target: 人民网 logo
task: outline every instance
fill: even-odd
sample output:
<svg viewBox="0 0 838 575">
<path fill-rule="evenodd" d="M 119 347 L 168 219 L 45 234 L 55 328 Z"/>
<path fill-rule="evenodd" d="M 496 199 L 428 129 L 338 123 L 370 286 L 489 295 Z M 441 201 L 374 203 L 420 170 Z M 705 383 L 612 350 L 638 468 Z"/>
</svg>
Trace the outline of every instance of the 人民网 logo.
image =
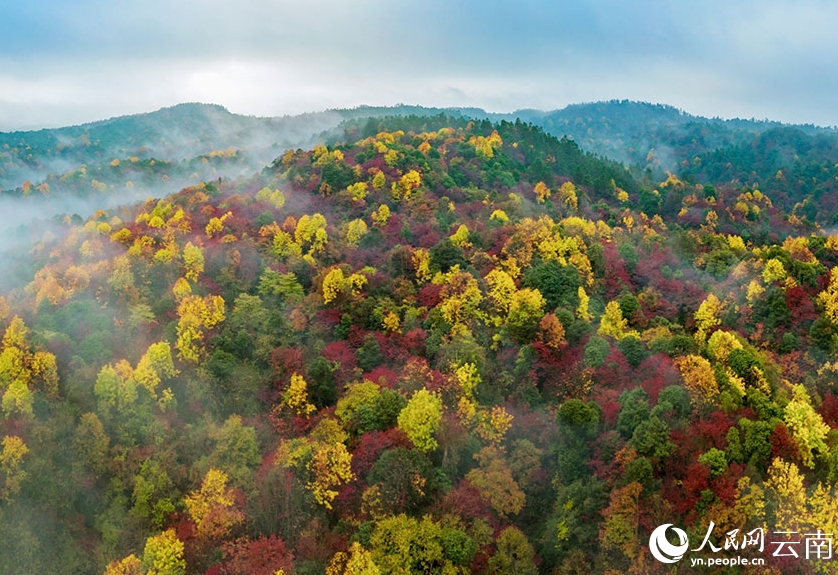
<svg viewBox="0 0 838 575">
<path fill-rule="evenodd" d="M 689 544 L 686 532 L 676 527 L 672 527 L 672 524 L 665 524 L 656 528 L 651 534 L 649 542 L 650 551 L 655 558 L 661 562 L 670 564 L 678 562 L 683 557 L 689 546 Z M 669 542 L 666 537 L 666 530 L 671 527 L 676 534 L 679 540 L 679 544 L 674 545 Z"/>
</svg>

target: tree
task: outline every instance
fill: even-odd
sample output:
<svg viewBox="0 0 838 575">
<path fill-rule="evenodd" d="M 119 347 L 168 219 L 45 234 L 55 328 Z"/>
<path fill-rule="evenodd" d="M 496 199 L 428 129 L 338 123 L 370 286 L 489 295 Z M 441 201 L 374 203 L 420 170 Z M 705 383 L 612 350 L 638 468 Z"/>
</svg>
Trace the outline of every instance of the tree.
<svg viewBox="0 0 838 575">
<path fill-rule="evenodd" d="M 246 536 L 223 544 L 221 548 L 226 560 L 218 566 L 220 575 L 291 575 L 293 571 L 293 556 L 283 540 L 273 535 L 252 540 Z"/>
<path fill-rule="evenodd" d="M 3 448 L 0 454 L 0 477 L 2 480 L 0 494 L 7 502 L 20 491 L 21 486 L 27 475 L 27 472 L 22 467 L 23 458 L 27 455 L 29 449 L 21 438 L 16 436 L 4 436 L 2 443 Z"/>
<path fill-rule="evenodd" d="M 466 575 L 469 571 L 468 567 L 477 551 L 477 545 L 473 539 L 456 527 L 444 527 L 429 516 L 425 516 L 420 520 L 403 514 L 378 521 L 369 540 L 372 558 L 383 574 L 406 575 L 440 574 L 451 575 Z"/>
<path fill-rule="evenodd" d="M 807 392 L 803 385 L 794 385 L 793 390 L 793 398 L 786 406 L 784 414 L 784 420 L 795 441 L 802 464 L 812 469 L 814 465 L 813 451 L 817 451 L 820 456 L 827 456 L 829 452 L 825 439 L 830 430 L 830 428 L 812 406 Z"/>
<path fill-rule="evenodd" d="M 307 466 L 313 477 L 306 485 L 316 501 L 327 509 L 332 509 L 332 502 L 339 493 L 333 489 L 348 482 L 355 478 L 351 468 L 352 455 L 343 443 L 337 442 L 325 442 L 315 446 L 312 457 Z"/>
<path fill-rule="evenodd" d="M 798 531 L 805 523 L 807 513 L 806 502 L 806 492 L 803 482 L 803 478 L 795 464 L 791 462 L 787 462 L 780 458 L 774 458 L 768 470 L 765 485 L 774 502 L 774 520 L 772 524 L 775 530 L 792 531 Z"/>
<path fill-rule="evenodd" d="M 374 494 L 379 500 L 375 506 L 381 513 L 392 514 L 404 512 L 414 512 L 427 503 L 433 483 L 433 467 L 427 457 L 419 451 L 400 447 L 396 447 L 382 452 L 370 470 L 368 476 L 368 493 Z"/>
<path fill-rule="evenodd" d="M 326 575 L 381 575 L 381 571 L 372 558 L 372 553 L 368 552 L 359 542 L 353 542 L 347 552 L 337 552 L 326 569 Z"/>
<path fill-rule="evenodd" d="M 512 299 L 517 290 L 514 280 L 506 271 L 496 268 L 488 273 L 485 278 L 489 286 L 488 296 L 492 306 L 502 318 L 508 314 Z"/>
<path fill-rule="evenodd" d="M 163 378 L 170 378 L 176 376 L 179 372 L 174 366 L 172 357 L 170 344 L 164 341 L 150 345 L 146 352 L 138 363 L 134 373 L 134 380 L 140 385 L 146 388 L 152 397 L 157 397 L 156 390 Z"/>
<path fill-rule="evenodd" d="M 203 298 L 193 295 L 186 295 L 178 305 L 177 341 L 176 346 L 182 359 L 197 363 L 204 353 L 201 343 L 207 330 L 211 329 L 225 320 L 225 307 L 224 300 L 221 296 L 209 295 Z"/>
<path fill-rule="evenodd" d="M 694 316 L 696 324 L 696 339 L 701 345 L 705 342 L 710 331 L 715 326 L 720 325 L 721 321 L 718 317 L 723 305 L 715 295 L 711 293 L 707 297 L 700 305 Z"/>
<path fill-rule="evenodd" d="M 507 319 L 507 328 L 514 339 L 520 343 L 527 343 L 531 342 L 535 334 L 539 321 L 544 315 L 545 300 L 537 289 L 524 288 L 513 293 L 509 306 L 509 313 Z"/>
<path fill-rule="evenodd" d="M 470 471 L 466 476 L 466 480 L 478 490 L 481 495 L 502 518 L 519 513 L 523 509 L 526 499 L 525 495 L 514 479 L 510 470 L 503 457 L 503 451 L 496 447 L 485 447 L 474 457 L 479 463 L 479 467 Z"/>
<path fill-rule="evenodd" d="M 372 212 L 371 217 L 372 220 L 375 225 L 381 228 L 385 227 L 389 220 L 391 213 L 389 207 L 385 204 L 381 204 L 377 209 Z"/>
<path fill-rule="evenodd" d="M 309 417 L 316 411 L 316 407 L 309 402 L 308 386 L 302 375 L 296 373 L 291 376 L 289 385 L 283 396 L 283 400 L 286 406 L 298 415 Z"/>
<path fill-rule="evenodd" d="M 334 267 L 324 276 L 322 287 L 324 303 L 329 304 L 336 300 L 343 294 L 349 294 L 356 295 L 367 282 L 367 278 L 362 273 L 354 273 L 348 276 L 345 275 L 341 267 Z"/>
<path fill-rule="evenodd" d="M 496 551 L 488 563 L 490 572 L 496 575 L 538 575 L 538 569 L 534 561 L 535 557 L 534 549 L 525 536 L 518 528 L 511 526 L 504 529 L 495 541 Z"/>
<path fill-rule="evenodd" d="M 422 182 L 421 175 L 415 170 L 410 170 L 400 178 L 398 182 L 393 182 L 391 187 L 393 199 L 396 201 L 408 201 L 412 196 L 414 191 L 421 186 Z"/>
<path fill-rule="evenodd" d="M 601 319 L 600 326 L 597 333 L 604 336 L 609 336 L 618 339 L 631 335 L 638 336 L 637 332 L 628 329 L 628 322 L 623 316 L 618 301 L 611 301 L 606 305 L 604 313 Z"/>
<path fill-rule="evenodd" d="M 600 531 L 600 542 L 603 548 L 607 550 L 619 551 L 630 560 L 634 560 L 640 551 L 640 542 L 638 534 L 639 524 L 639 499 L 643 488 L 641 483 L 633 482 L 624 487 L 615 489 L 611 493 L 609 506 L 602 512 L 605 521 Z"/>
<path fill-rule="evenodd" d="M 534 188 L 534 192 L 536 199 L 538 203 L 545 203 L 549 199 L 551 195 L 551 191 L 542 180 L 536 184 Z"/>
<path fill-rule="evenodd" d="M 346 227 L 346 232 L 345 232 L 347 244 L 354 247 L 357 246 L 360 241 L 368 232 L 367 224 L 362 219 L 356 219 L 349 222 Z"/>
<path fill-rule="evenodd" d="M 185 277 L 190 280 L 197 281 L 199 274 L 204 272 L 204 261 L 203 250 L 199 247 L 194 245 L 189 241 L 184 248 L 182 256 L 183 258 L 185 269 Z"/>
<path fill-rule="evenodd" d="M 243 425 L 241 416 L 233 415 L 227 419 L 222 427 L 211 435 L 216 442 L 215 446 L 210 456 L 211 465 L 227 473 L 231 481 L 236 485 L 242 488 L 249 487 L 252 479 L 253 469 L 262 461 L 257 440 L 256 431 L 253 427 Z"/>
<path fill-rule="evenodd" d="M 718 397 L 719 389 L 711 364 L 703 357 L 695 355 L 687 355 L 676 359 L 675 364 L 681 373 L 686 388 L 690 391 L 693 402 L 698 405 L 715 403 Z"/>
<path fill-rule="evenodd" d="M 548 313 L 542 317 L 539 322 L 536 337 L 538 341 L 547 347 L 555 351 L 560 349 L 566 345 L 567 341 L 565 337 L 565 328 L 559 319 L 553 313 Z"/>
<path fill-rule="evenodd" d="M 184 575 L 186 571 L 186 563 L 184 557 L 184 544 L 177 537 L 173 529 L 169 529 L 156 536 L 149 537 L 146 541 L 142 563 L 146 570 L 146 575 Z"/>
<path fill-rule="evenodd" d="M 145 575 L 145 571 L 143 567 L 143 563 L 133 553 L 119 561 L 113 561 L 109 563 L 105 570 L 104 575 Z"/>
<path fill-rule="evenodd" d="M 560 198 L 571 211 L 576 212 L 578 209 L 578 205 L 577 190 L 575 186 L 572 182 L 568 181 L 568 182 L 563 183 L 558 192 Z"/>
<path fill-rule="evenodd" d="M 398 426 L 419 450 L 425 452 L 434 450 L 438 445 L 434 435 L 438 429 L 442 418 L 442 402 L 440 398 L 423 387 L 414 394 L 399 415 L 398 420 Z"/>
<path fill-rule="evenodd" d="M 217 539 L 226 536 L 233 527 L 241 523 L 244 519 L 243 513 L 236 508 L 235 499 L 231 488 L 227 487 L 228 477 L 226 473 L 212 467 L 204 477 L 200 489 L 189 494 L 183 499 L 189 516 L 196 526 L 196 532 L 199 537 L 210 539 Z"/>
</svg>

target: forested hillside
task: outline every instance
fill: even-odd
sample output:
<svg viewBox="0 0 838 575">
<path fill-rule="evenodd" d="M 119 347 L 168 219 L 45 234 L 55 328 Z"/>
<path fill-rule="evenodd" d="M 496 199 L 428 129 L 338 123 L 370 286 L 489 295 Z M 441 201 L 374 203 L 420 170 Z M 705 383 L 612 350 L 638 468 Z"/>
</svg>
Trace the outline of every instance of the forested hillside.
<svg viewBox="0 0 838 575">
<path fill-rule="evenodd" d="M 15 228 L 15 242 L 32 242 L 24 259 L 5 259 L 5 276 L 15 278 L 0 298 L 0 571 L 7 573 L 407 574 L 672 573 L 648 554 L 649 535 L 658 524 L 675 523 L 700 542 L 712 520 L 717 543 L 731 530 L 838 531 L 838 359 L 838 238 L 818 226 L 833 217 L 821 199 L 829 197 L 828 178 L 778 166 L 835 163 L 831 147 L 815 144 L 803 159 L 766 152 L 760 141 L 785 150 L 773 132 L 734 149 L 742 164 L 711 150 L 674 174 L 636 178 L 626 166 L 591 154 L 528 123 L 436 115 L 359 118 L 324 145 L 280 151 L 266 168 L 228 177 L 221 167 L 238 162 L 236 149 L 183 158 L 137 157 L 121 144 L 104 148 L 98 165 L 28 183 L 32 188 L 57 181 L 70 193 L 118 194 L 131 187 L 154 195 L 142 202 Z M 730 573 L 836 572 L 833 563 L 769 557 L 770 570 L 738 567 Z M 174 172 L 193 179 L 186 188 L 172 183 Z"/>
</svg>

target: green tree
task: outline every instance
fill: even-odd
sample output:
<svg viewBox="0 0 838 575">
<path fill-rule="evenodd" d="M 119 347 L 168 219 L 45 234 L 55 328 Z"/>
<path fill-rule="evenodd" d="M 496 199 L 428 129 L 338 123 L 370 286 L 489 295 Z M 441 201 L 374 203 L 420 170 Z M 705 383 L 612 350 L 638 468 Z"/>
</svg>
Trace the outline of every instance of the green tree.
<svg viewBox="0 0 838 575">
<path fill-rule="evenodd" d="M 518 528 L 511 526 L 504 529 L 495 541 L 496 552 L 490 559 L 488 564 L 491 573 L 498 575 L 537 575 L 538 571 L 535 561 L 534 549 L 525 536 Z"/>
</svg>

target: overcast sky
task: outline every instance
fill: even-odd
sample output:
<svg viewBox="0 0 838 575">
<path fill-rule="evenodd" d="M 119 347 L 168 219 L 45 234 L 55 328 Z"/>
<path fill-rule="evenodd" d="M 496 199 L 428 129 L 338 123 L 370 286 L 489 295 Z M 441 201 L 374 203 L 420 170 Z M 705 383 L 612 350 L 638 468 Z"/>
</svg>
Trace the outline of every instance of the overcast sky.
<svg viewBox="0 0 838 575">
<path fill-rule="evenodd" d="M 693 114 L 838 125 L 838 33 L 838 3 L 827 0 L 518 0 L 514 2 L 465 0 L 75 0 L 35 0 L 6 3 L 0 17 L 0 130 L 66 125 L 152 110 L 184 102 L 218 103 L 237 113 L 270 116 L 361 105 L 420 104 L 430 106 L 479 106 L 491 111 L 510 111 L 521 108 L 557 109 L 572 103 L 612 99 L 633 99 L 673 105 Z"/>
</svg>

